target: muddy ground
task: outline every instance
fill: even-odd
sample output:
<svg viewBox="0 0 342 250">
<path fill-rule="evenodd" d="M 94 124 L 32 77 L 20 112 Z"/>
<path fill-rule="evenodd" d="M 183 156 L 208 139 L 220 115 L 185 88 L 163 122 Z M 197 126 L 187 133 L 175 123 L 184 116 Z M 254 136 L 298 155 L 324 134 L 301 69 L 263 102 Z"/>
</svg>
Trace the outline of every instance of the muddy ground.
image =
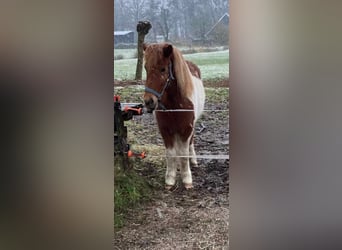
<svg viewBox="0 0 342 250">
<path fill-rule="evenodd" d="M 184 190 L 180 178 L 172 191 L 163 190 L 163 176 L 165 172 L 165 163 L 162 168 L 154 166 L 153 161 L 147 161 L 148 154 L 146 160 L 138 160 L 141 164 L 137 164 L 136 170 L 139 174 L 156 181 L 160 185 L 154 185 L 154 194 L 152 200 L 128 211 L 125 217 L 125 226 L 115 231 L 114 240 L 114 249 L 224 249 L 228 249 L 229 205 L 229 177 L 228 173 L 229 159 L 198 159 L 198 167 L 192 169 L 194 189 L 190 190 Z M 205 106 L 205 110 L 222 110 L 220 111 L 206 111 L 196 125 L 195 144 L 197 155 L 229 155 L 228 98 L 211 98 L 210 93 Z M 132 122 L 135 136 L 134 141 L 140 144 L 151 144 L 162 146 L 162 140 L 159 134 L 156 123 L 150 113 L 135 117 Z M 220 94 L 228 85 L 228 81 L 205 83 L 205 86 L 215 87 Z M 125 86 L 125 83 L 117 82 L 116 86 Z M 163 157 L 158 161 L 166 161 Z"/>
</svg>

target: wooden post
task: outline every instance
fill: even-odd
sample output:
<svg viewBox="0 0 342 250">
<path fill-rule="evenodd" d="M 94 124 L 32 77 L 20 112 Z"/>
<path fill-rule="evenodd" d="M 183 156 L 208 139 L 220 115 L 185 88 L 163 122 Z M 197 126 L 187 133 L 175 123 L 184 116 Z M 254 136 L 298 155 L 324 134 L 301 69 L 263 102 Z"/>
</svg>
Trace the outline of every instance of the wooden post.
<svg viewBox="0 0 342 250">
<path fill-rule="evenodd" d="M 149 31 L 152 27 L 151 23 L 147 21 L 139 21 L 139 22 L 137 25 L 138 39 L 138 43 L 137 47 L 138 51 L 138 57 L 136 70 L 136 74 L 135 79 L 138 80 L 142 80 L 142 75 L 143 57 L 143 45 L 145 36 L 147 35 Z"/>
</svg>

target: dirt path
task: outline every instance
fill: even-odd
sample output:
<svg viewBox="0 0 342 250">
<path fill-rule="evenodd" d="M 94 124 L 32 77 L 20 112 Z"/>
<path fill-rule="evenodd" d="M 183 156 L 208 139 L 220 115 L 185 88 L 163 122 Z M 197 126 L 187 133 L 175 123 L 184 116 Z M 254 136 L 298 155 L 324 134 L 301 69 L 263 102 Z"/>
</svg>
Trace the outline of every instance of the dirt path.
<svg viewBox="0 0 342 250">
<path fill-rule="evenodd" d="M 126 226 L 115 232 L 114 249 L 222 249 L 228 249 L 228 232 L 229 204 L 228 200 L 229 186 L 229 178 L 228 174 L 229 160 L 225 159 L 198 159 L 199 167 L 192 168 L 194 189 L 189 191 L 185 190 L 179 180 L 174 189 L 170 191 L 164 191 L 162 184 L 156 191 L 153 200 L 137 208 L 131 209 L 126 217 Z M 197 155 L 218 154 L 227 156 L 229 151 L 228 112 L 206 112 L 198 122 L 196 126 L 195 143 Z M 137 133 L 140 142 L 162 144 L 161 138 L 157 133 L 156 125 L 151 115 L 144 115 L 136 118 L 134 122 L 144 127 L 144 134 L 149 136 L 142 136 Z M 207 102 L 205 109 L 218 110 L 228 110 L 228 101 L 220 103 Z M 151 165 L 140 172 L 144 175 L 149 176 L 161 174 Z M 205 126 L 204 130 L 201 124 Z"/>
</svg>

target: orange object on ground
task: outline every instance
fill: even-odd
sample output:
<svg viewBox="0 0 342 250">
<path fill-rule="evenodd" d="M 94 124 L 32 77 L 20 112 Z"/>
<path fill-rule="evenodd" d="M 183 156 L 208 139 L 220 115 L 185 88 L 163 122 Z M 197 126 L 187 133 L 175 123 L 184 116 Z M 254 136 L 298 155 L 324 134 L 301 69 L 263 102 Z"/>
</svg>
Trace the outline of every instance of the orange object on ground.
<svg viewBox="0 0 342 250">
<path fill-rule="evenodd" d="M 133 157 L 133 156 L 142 158 L 143 160 L 146 156 L 146 153 L 144 152 L 139 153 L 135 153 L 130 150 L 127 152 L 127 156 L 129 157 Z"/>
</svg>

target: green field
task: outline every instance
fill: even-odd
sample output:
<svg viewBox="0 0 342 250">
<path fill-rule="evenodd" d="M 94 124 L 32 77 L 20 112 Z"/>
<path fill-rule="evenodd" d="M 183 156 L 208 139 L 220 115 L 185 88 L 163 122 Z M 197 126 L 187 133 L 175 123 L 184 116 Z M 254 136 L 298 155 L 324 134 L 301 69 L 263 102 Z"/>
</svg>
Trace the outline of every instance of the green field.
<svg viewBox="0 0 342 250">
<path fill-rule="evenodd" d="M 229 72 L 229 50 L 222 50 L 224 51 L 207 52 L 191 54 L 183 55 L 186 59 L 191 61 L 198 65 L 202 73 L 202 79 L 207 80 L 223 78 L 228 78 Z M 120 60 L 114 60 L 114 79 L 119 80 L 134 80 L 136 67 L 137 59 L 124 59 Z M 121 50 L 117 49 L 114 54 L 120 54 L 127 55 L 130 53 L 129 50 L 122 50 L 123 53 L 120 53 Z M 143 79 L 147 78 L 146 77 L 145 71 L 143 69 Z"/>
<path fill-rule="evenodd" d="M 125 59 L 129 59 L 134 58 L 137 53 L 137 50 L 135 49 L 114 49 L 114 57 L 119 56 L 119 55 L 124 57 L 122 58 Z"/>
</svg>

